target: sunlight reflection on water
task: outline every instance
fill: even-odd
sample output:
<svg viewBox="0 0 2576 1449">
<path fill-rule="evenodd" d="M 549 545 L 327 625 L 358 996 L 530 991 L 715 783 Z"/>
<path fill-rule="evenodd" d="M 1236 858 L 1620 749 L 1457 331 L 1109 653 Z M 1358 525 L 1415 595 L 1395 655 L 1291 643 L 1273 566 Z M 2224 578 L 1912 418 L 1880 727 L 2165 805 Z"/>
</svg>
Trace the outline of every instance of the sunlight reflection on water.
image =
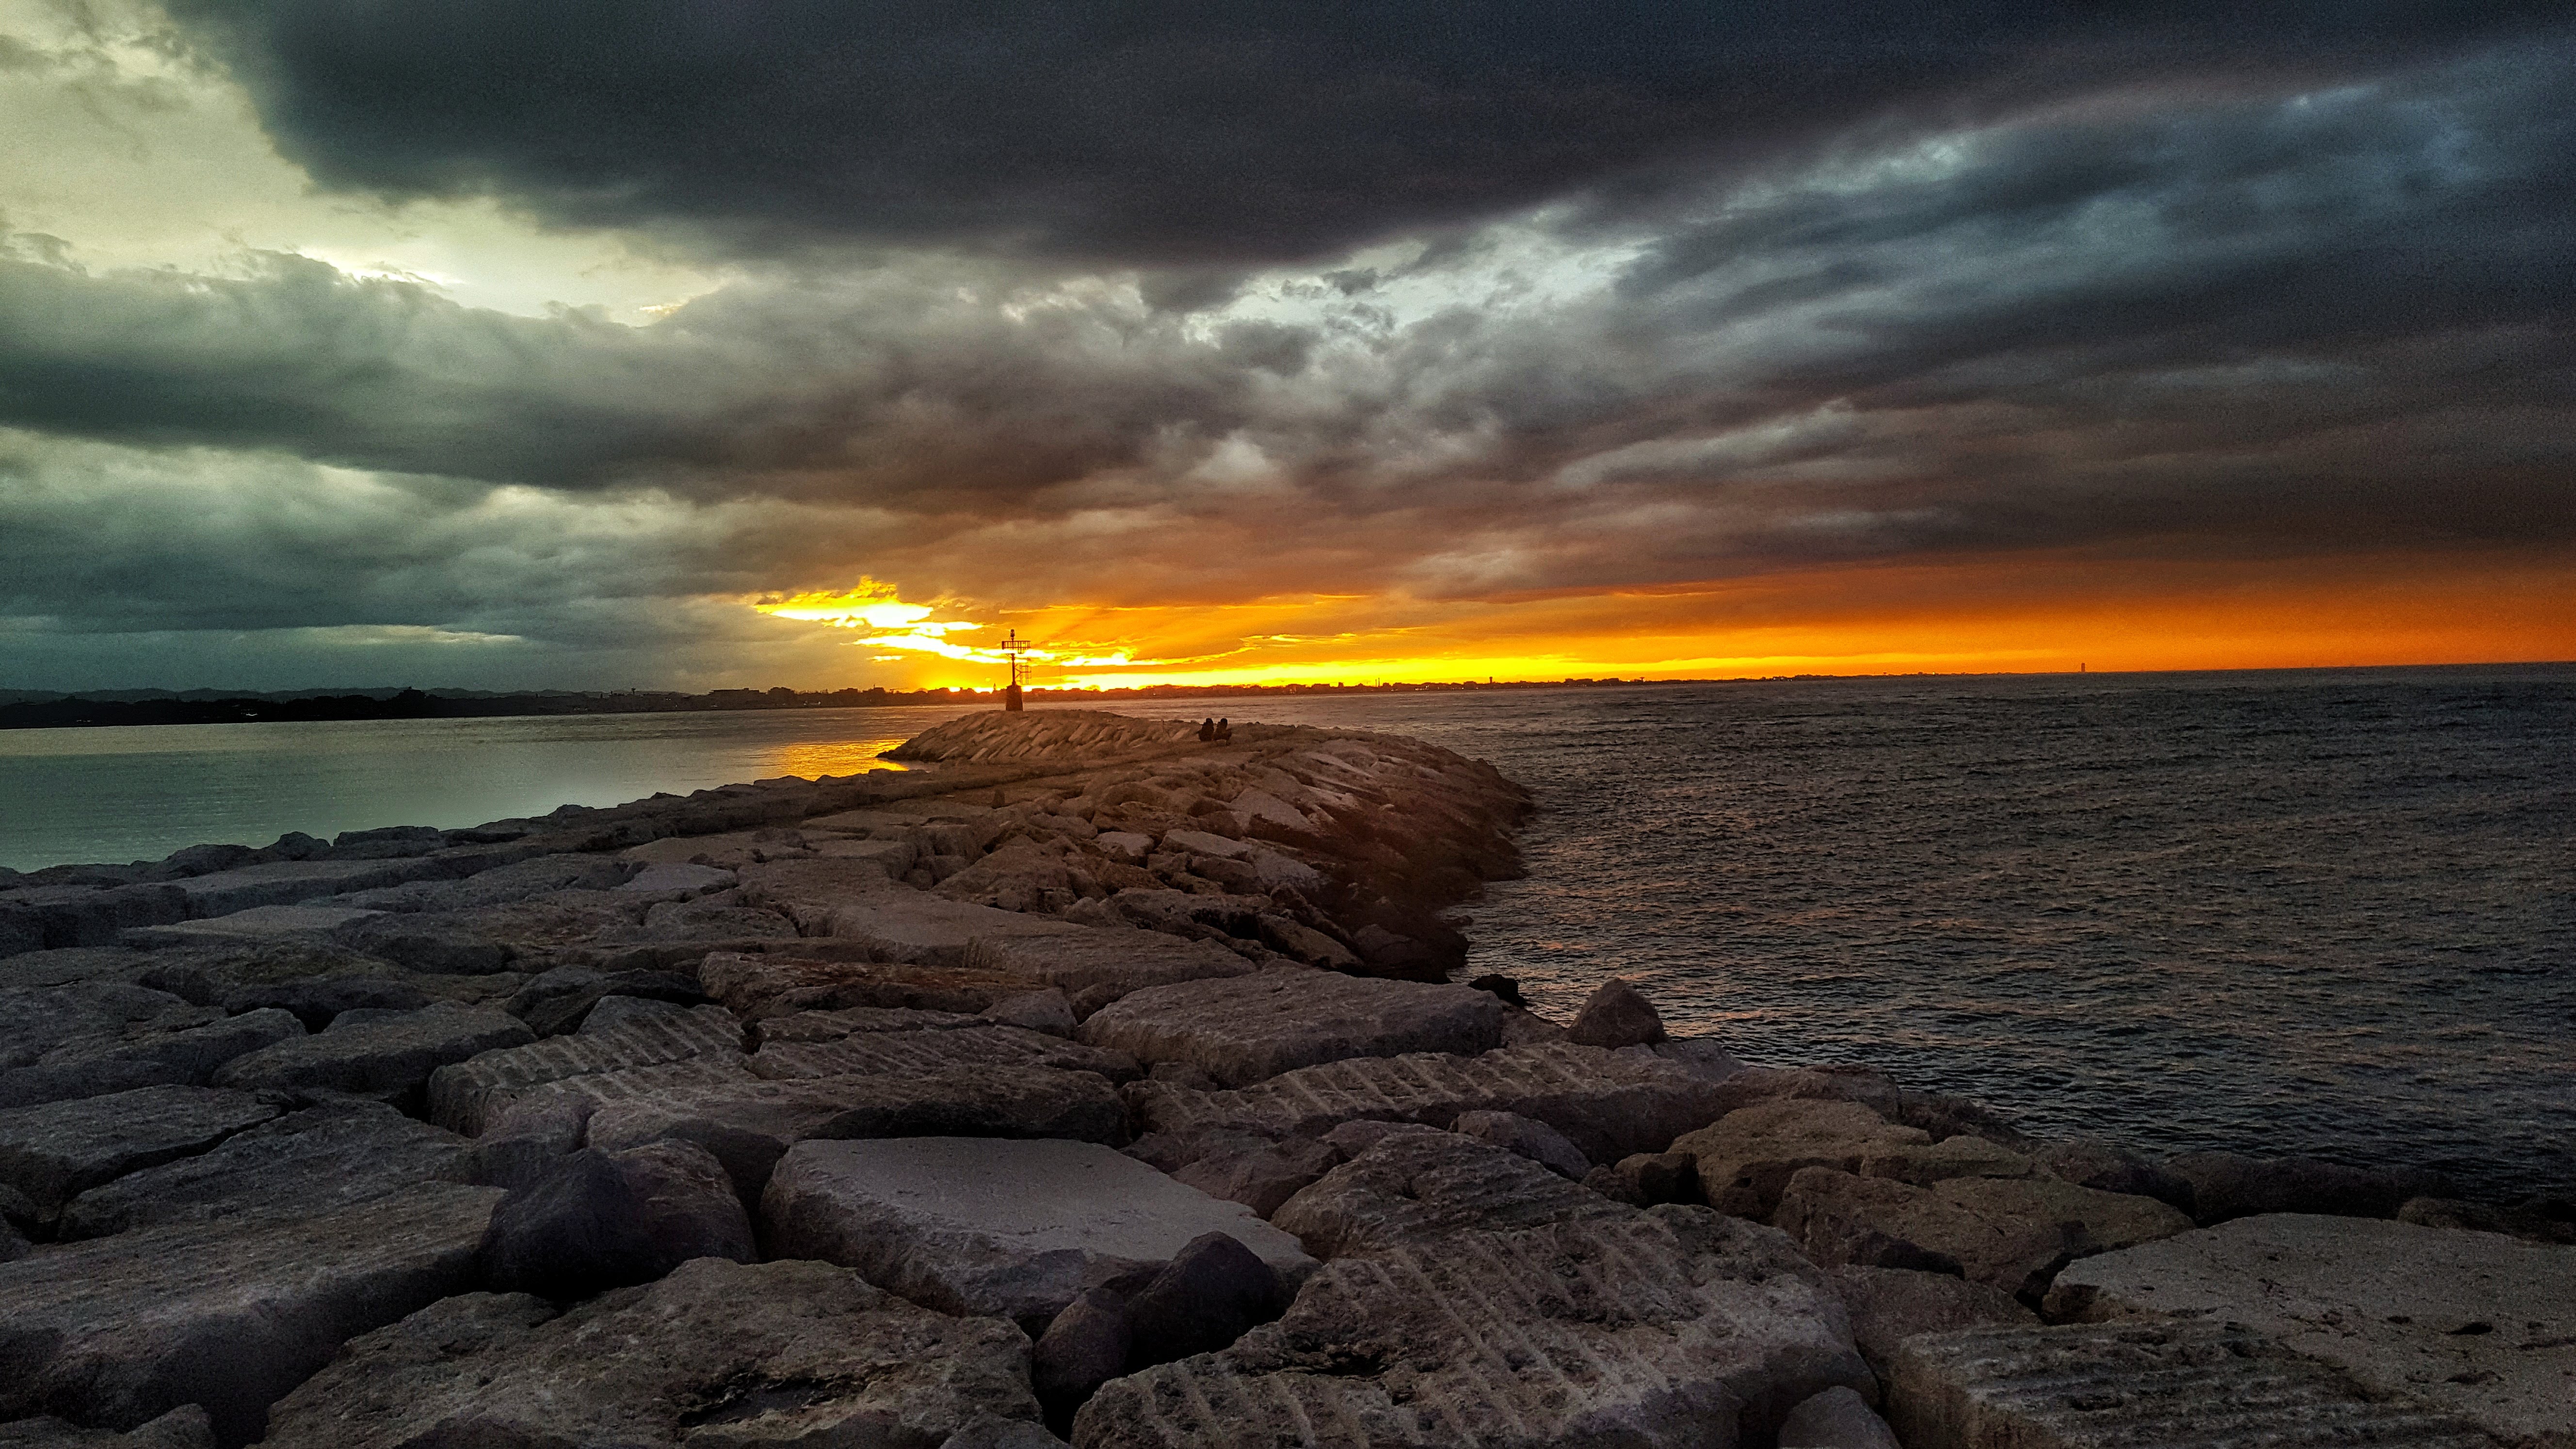
<svg viewBox="0 0 2576 1449">
<path fill-rule="evenodd" d="M 809 778 L 862 774 L 875 770 L 903 771 L 909 767 L 898 762 L 879 758 L 880 753 L 901 744 L 910 734 L 881 738 L 839 741 L 802 741 L 783 745 L 762 757 L 761 779 L 785 775 Z"/>
</svg>

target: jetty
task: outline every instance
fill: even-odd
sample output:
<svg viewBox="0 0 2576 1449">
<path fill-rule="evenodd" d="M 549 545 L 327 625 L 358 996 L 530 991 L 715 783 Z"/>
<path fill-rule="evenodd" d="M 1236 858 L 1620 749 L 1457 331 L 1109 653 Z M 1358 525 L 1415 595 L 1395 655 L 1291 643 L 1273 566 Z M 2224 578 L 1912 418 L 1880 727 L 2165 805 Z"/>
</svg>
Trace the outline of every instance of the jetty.
<svg viewBox="0 0 2576 1449">
<path fill-rule="evenodd" d="M 2431 1174 L 2212 1152 L 2157 1161 L 2114 1142 L 2038 1140 L 1972 1100 L 1913 1091 L 1868 1066 L 1739 1062 L 1720 1037 L 1674 1035 L 1632 985 L 1606 981 L 1570 1022 L 1539 1016 L 1501 976 L 1466 981 L 1457 906 L 1518 871 L 1529 793 L 1482 762 L 1390 734 L 1244 723 L 1210 743 L 1190 723 L 1048 709 L 965 716 L 891 751 L 902 770 L 764 781 L 456 830 L 398 827 L 0 876 L 0 1449 L 927 1449 L 1601 1446 L 1605 1449 L 2036 1449 L 2216 1445 L 2576 1449 L 2576 1227 L 2549 1213 L 2462 1203 Z"/>
</svg>

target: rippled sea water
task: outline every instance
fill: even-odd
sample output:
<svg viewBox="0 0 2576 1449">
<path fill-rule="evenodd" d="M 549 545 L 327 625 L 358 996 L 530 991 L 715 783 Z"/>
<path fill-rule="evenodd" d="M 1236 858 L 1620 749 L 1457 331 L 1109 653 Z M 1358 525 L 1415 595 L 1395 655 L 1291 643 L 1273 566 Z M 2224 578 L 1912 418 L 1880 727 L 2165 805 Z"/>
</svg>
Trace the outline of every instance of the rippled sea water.
<svg viewBox="0 0 2576 1449">
<path fill-rule="evenodd" d="M 1529 875 L 1469 904 L 1472 968 L 1519 976 L 1540 1008 L 1564 1016 L 1605 975 L 1633 977 L 1679 1029 L 1713 1032 L 1754 1062 L 1871 1061 L 1910 1086 L 1976 1095 L 2046 1133 L 2102 1132 L 2168 1152 L 2209 1147 L 2439 1166 L 2485 1197 L 2576 1189 L 2576 668 L 1819 681 L 1181 703 L 1170 709 L 1411 733 L 1488 760 L 1533 788 L 1541 808 L 1524 838 Z M 406 823 L 450 825 L 782 773 L 849 772 L 876 750 L 958 711 L 916 710 L 0 733 L 0 865 L 156 857 L 181 844 Z"/>
</svg>

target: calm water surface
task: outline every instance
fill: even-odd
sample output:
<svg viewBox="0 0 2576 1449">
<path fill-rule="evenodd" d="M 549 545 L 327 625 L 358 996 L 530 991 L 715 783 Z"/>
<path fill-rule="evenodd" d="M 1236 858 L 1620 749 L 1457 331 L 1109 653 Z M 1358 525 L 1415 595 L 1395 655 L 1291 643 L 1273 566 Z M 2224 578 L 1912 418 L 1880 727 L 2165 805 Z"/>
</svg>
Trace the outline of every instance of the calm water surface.
<svg viewBox="0 0 2576 1449">
<path fill-rule="evenodd" d="M 2046 1132 L 2107 1132 L 2162 1150 L 2216 1147 L 2443 1166 L 2486 1196 L 2576 1189 L 2576 675 L 2573 668 L 1845 681 L 1224 702 L 1237 718 L 1363 726 L 1417 735 L 1490 760 L 1534 789 L 1542 809 L 1525 838 L 1530 875 L 1469 906 L 1474 968 L 1518 975 L 1542 1009 L 1565 1013 L 1605 974 L 1635 977 L 1677 1025 L 1717 1033 L 1752 1061 L 1872 1061 L 1912 1086 L 1975 1094 Z M 899 710 L 0 733 L 0 864 L 154 857 L 187 843 L 415 822 L 446 826 L 778 774 L 843 773 L 955 710 Z"/>
</svg>

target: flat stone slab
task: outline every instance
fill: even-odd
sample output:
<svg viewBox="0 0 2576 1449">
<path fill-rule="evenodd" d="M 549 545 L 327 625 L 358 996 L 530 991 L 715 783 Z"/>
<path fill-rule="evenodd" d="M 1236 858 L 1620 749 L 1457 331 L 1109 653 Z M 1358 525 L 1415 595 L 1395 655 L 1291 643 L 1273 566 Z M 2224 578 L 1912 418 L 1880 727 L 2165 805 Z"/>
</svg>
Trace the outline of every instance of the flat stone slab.
<svg viewBox="0 0 2576 1449">
<path fill-rule="evenodd" d="M 966 967 L 1021 977 L 1033 983 L 1056 986 L 1071 995 L 1099 986 L 1123 992 L 1187 981 L 1246 976 L 1256 969 L 1246 959 L 1213 942 L 1124 926 L 1093 926 L 1068 934 L 980 936 L 969 940 L 963 963 Z"/>
<path fill-rule="evenodd" d="M 292 905 L 335 894 L 394 884 L 423 873 L 418 862 L 398 860 L 280 861 L 241 867 L 178 880 L 171 883 L 186 896 L 191 918 L 226 916 L 258 907 Z"/>
<path fill-rule="evenodd" d="M 2333 1363 L 2377 1393 L 2417 1397 L 2517 1444 L 2576 1445 L 2576 1247 L 2535 1244 L 2500 1235 L 2379 1220 L 2292 1214 L 2246 1217 L 2079 1262 L 2060 1273 L 2048 1300 L 2052 1316 L 2180 1315 L 2244 1324 L 2300 1353 Z"/>
<path fill-rule="evenodd" d="M 135 1171 L 77 1195 L 63 1212 L 58 1235 L 65 1239 L 93 1238 L 166 1223 L 308 1216 L 458 1178 L 468 1143 L 455 1135 L 404 1116 L 387 1105 L 342 1101 L 292 1112 L 238 1132 L 208 1151 Z"/>
<path fill-rule="evenodd" d="M 902 886 L 883 893 L 848 902 L 831 911 L 828 924 L 830 937 L 861 943 L 876 957 L 892 962 L 964 966 L 970 944 L 980 939 L 1068 936 L 1088 928 L 1047 917 L 952 900 Z"/>
<path fill-rule="evenodd" d="M 1528 1158 L 1459 1134 L 1407 1126 L 1390 1130 L 1376 1142 L 1289 1198 L 1270 1216 L 1275 1226 L 1292 1234 L 1316 1257 L 1330 1259 L 1470 1229 L 1497 1231 L 1630 1215 L 1633 1209 L 1569 1181 Z"/>
<path fill-rule="evenodd" d="M 121 980 L 75 980 L 60 984 L 0 990 L 0 1071 L 29 1066 L 75 1040 L 122 1036 L 130 1032 L 184 1029 L 206 1024 L 219 1014 L 194 1006 L 174 995 Z M 71 951 L 42 953 L 45 957 L 78 955 L 122 958 L 127 954 L 114 948 L 77 948 Z"/>
<path fill-rule="evenodd" d="M 377 910 L 340 905 L 269 905 L 186 922 L 131 928 L 120 934 L 124 943 L 150 949 L 164 946 L 297 937 L 322 938 L 338 928 L 382 914 Z"/>
<path fill-rule="evenodd" d="M 48 1218 L 81 1192 L 135 1171 L 207 1150 L 237 1132 L 279 1116 L 282 1109 L 249 1093 L 190 1086 L 157 1086 L 0 1112 L 0 1184 L 17 1190 Z"/>
<path fill-rule="evenodd" d="M 0 1268 L 0 1418 L 45 1413 L 93 1427 L 133 1428 L 187 1403 L 203 1405 L 226 1449 L 257 1437 L 266 1406 L 330 1360 L 341 1343 L 470 1286 L 478 1247 L 500 1191 L 440 1183 L 309 1218 L 169 1225 L 48 1249 Z"/>
<path fill-rule="evenodd" d="M 2200 1449 L 2217 1444 L 2283 1449 L 2495 1449 L 2494 1441 L 2457 1418 L 2373 1401 L 2341 1374 L 2242 1327 L 2207 1320 L 1966 1330 L 1914 1336 L 1900 1344 L 1886 1389 L 1888 1419 L 1907 1449 Z"/>
<path fill-rule="evenodd" d="M 1426 1053 L 1384 1058 L 1358 1058 L 1298 1069 L 1243 1089 L 1205 1092 L 1148 1081 L 1128 1089 L 1144 1131 L 1179 1135 L 1203 1131 L 1239 1131 L 1276 1139 L 1319 1135 L 1344 1122 L 1356 1120 L 1408 1121 L 1442 1128 L 1466 1111 L 1505 1111 L 1542 1121 L 1562 1133 L 1593 1162 L 1614 1162 L 1634 1152 L 1661 1152 L 1673 1138 L 1716 1118 L 1719 1086 L 1661 1058 L 1553 1043 L 1499 1049 L 1471 1058 Z"/>
<path fill-rule="evenodd" d="M 750 1449 L 754 1446 L 938 1446 L 977 1421 L 1031 1422 L 1039 1411 L 1028 1385 L 1029 1344 L 1010 1323 L 929 1313 L 875 1289 L 847 1270 L 812 1261 L 744 1265 L 710 1258 L 691 1261 L 647 1288 L 605 1296 L 558 1316 L 552 1305 L 527 1295 L 470 1294 L 442 1301 L 353 1343 L 344 1357 L 275 1405 L 265 1443 L 273 1449 L 396 1449 L 423 1444 L 689 1446 L 693 1449 Z"/>
<path fill-rule="evenodd" d="M 156 1085 L 203 1085 L 226 1063 L 246 1053 L 306 1034 L 302 1022 L 285 1010 L 267 1008 L 175 1030 L 134 1029 L 118 1034 L 74 1038 L 24 1066 L 0 1072 L 0 1109 L 109 1093 Z"/>
<path fill-rule="evenodd" d="M 930 1308 L 1043 1323 L 1088 1288 L 1167 1263 L 1193 1238 L 1212 1231 L 1233 1236 L 1293 1284 L 1315 1265 L 1294 1239 L 1237 1204 L 1209 1197 L 1131 1158 L 1093 1143 L 931 1137 L 865 1142 L 806 1142 L 786 1154 L 761 1200 L 765 1237 L 781 1255 L 818 1258 L 856 1268 L 872 1282 Z"/>
<path fill-rule="evenodd" d="M 886 1075 L 777 1082 L 753 1081 L 639 1091 L 625 1100 L 604 1101 L 587 1125 L 587 1144 L 610 1152 L 662 1140 L 690 1141 L 716 1155 L 747 1195 L 759 1193 L 781 1156 L 803 1141 L 948 1136 L 999 1139 L 1057 1138 L 1119 1146 L 1127 1141 L 1127 1116 L 1115 1090 L 1098 1074 L 1037 1068 L 1003 1070 L 985 1067 L 909 1076 Z M 543 1090 L 582 1089 L 605 1078 L 572 1078 Z M 638 1071 L 671 1072 L 698 1062 Z"/>
<path fill-rule="evenodd" d="M 1458 1233 L 1330 1263 L 1312 1276 L 1282 1320 L 1254 1329 L 1232 1346 L 1110 1381 L 1076 1416 L 1072 1441 L 1083 1449 L 1268 1449 L 1285 1444 L 1438 1446 L 1520 1449 L 1577 1444 L 1669 1449 L 1738 1444 L 1739 1428 L 1766 1437 L 1796 1404 L 1833 1385 L 1874 1388 L 1827 1284 L 1776 1231 L 1697 1209 L 1664 1207 L 1612 1219 L 1493 1233 Z"/>
<path fill-rule="evenodd" d="M 563 1036 L 490 1050 L 438 1068 L 429 1077 L 427 1101 L 429 1121 L 469 1136 L 479 1135 L 504 1107 L 534 1085 L 602 1072 L 659 1065 L 704 1056 L 741 1057 L 744 1031 L 740 1020 L 720 1007 L 701 1006 L 666 1016 L 632 1018 L 600 1031 Z"/>
<path fill-rule="evenodd" d="M 1415 1051 L 1473 1055 L 1501 1045 L 1504 1005 L 1494 994 L 1468 987 L 1373 979 L 1310 969 L 1291 969 L 1150 987 L 1131 992 L 1093 1014 L 1079 1027 L 1082 1041 L 1128 1053 L 1147 1063 L 1180 1062 L 1199 1068 L 1223 1086 L 1239 1087 L 1303 1067 L 1355 1057 L 1387 1057 Z"/>
<path fill-rule="evenodd" d="M 792 954 L 756 954 L 728 950 L 708 954 L 698 970 L 705 990 L 748 1023 L 809 1011 L 862 1008 L 935 1010 L 970 1014 L 1031 989 L 1027 978 L 993 971 L 953 966 L 808 958 Z"/>
<path fill-rule="evenodd" d="M 1135 1060 L 1124 1054 L 1013 1026 L 985 1022 L 979 1027 L 856 1033 L 835 1040 L 815 1042 L 769 1041 L 748 1058 L 753 1074 L 772 1080 L 888 1075 L 907 1075 L 981 1067 L 1009 1069 L 1036 1067 L 1095 1072 L 1114 1082 L 1131 1080 L 1142 1074 Z"/>
<path fill-rule="evenodd" d="M 535 1036 L 524 1022 L 498 1009 L 457 1007 L 442 1004 L 410 1011 L 365 1009 L 341 1013 L 324 1032 L 289 1040 L 233 1060 L 215 1074 L 216 1085 L 248 1089 L 315 1090 L 403 1099 L 423 1087 L 435 1069 L 493 1049 L 529 1044 Z"/>
<path fill-rule="evenodd" d="M 664 862 L 651 864 L 616 889 L 637 892 L 660 892 L 681 891 L 700 893 L 729 888 L 737 883 L 735 871 L 709 866 L 684 863 Z"/>
</svg>

